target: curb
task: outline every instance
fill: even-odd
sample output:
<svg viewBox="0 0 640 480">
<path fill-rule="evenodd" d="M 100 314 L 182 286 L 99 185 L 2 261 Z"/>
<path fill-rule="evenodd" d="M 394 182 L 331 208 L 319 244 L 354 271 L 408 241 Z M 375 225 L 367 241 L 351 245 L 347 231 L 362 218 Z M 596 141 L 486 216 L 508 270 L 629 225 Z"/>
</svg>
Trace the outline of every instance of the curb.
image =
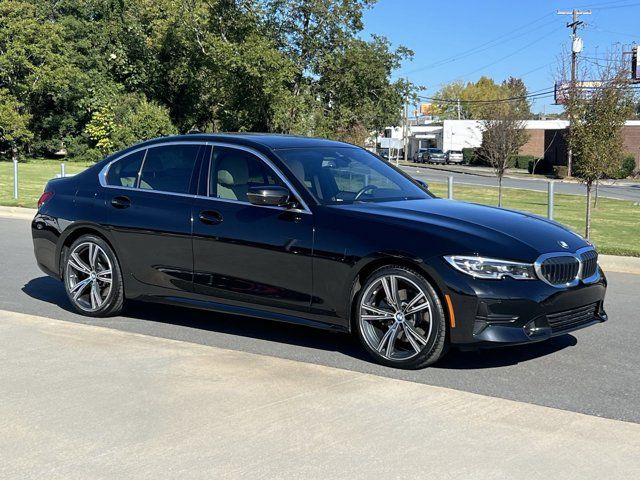
<svg viewBox="0 0 640 480">
<path fill-rule="evenodd" d="M 640 274 L 640 257 L 619 256 L 602 254 L 599 257 L 599 262 L 602 268 L 606 272 L 612 272 L 623 273 Z M 38 210 L 32 209 L 20 207 L 12 207 L 0 206 L 0 218 L 8 218 L 32 220 Z"/>
<path fill-rule="evenodd" d="M 32 220 L 36 213 L 37 209 L 26 208 L 22 207 L 14 207 L 0 206 L 0 217 L 9 218 L 25 219 Z"/>
<path fill-rule="evenodd" d="M 617 256 L 613 255 L 601 254 L 598 260 L 601 267 L 606 273 L 611 272 L 623 273 L 640 274 L 640 257 Z"/>
</svg>

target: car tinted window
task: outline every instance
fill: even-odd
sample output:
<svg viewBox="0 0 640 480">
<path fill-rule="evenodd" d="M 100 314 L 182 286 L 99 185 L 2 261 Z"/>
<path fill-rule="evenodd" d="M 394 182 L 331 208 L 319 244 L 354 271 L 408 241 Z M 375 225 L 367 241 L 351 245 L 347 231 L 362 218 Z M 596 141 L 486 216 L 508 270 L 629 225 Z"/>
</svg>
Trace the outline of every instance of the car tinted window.
<svg viewBox="0 0 640 480">
<path fill-rule="evenodd" d="M 195 144 L 191 145 L 175 144 L 149 148 L 143 165 L 139 187 L 143 189 L 177 193 L 188 193 L 193 169 L 200 146 Z"/>
<path fill-rule="evenodd" d="M 113 163 L 109 168 L 107 175 L 107 184 L 115 186 L 132 187 L 136 186 L 140 168 L 146 152 L 146 150 L 141 150 L 128 155 Z"/>
<path fill-rule="evenodd" d="M 280 150 L 276 153 L 282 158 L 291 171 L 322 204 L 333 204 L 358 201 L 377 201 L 428 198 L 432 198 L 411 180 L 394 169 L 385 162 L 363 149 L 347 147 L 326 147 L 322 148 Z"/>
<path fill-rule="evenodd" d="M 255 155 L 244 150 L 228 147 L 215 147 L 213 153 L 209 170 L 209 196 L 237 201 L 248 202 L 247 194 L 249 187 L 267 185 L 284 185 L 276 173 L 263 161 Z"/>
</svg>

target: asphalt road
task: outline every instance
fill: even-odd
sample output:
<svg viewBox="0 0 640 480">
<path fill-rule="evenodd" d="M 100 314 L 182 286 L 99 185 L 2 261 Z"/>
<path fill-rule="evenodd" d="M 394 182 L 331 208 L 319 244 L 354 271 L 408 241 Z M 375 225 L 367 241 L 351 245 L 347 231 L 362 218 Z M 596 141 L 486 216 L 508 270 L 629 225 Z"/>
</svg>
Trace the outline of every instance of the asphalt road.
<svg viewBox="0 0 640 480">
<path fill-rule="evenodd" d="M 71 322 L 99 325 L 114 329 L 290 359 L 407 380 L 610 418 L 640 423 L 640 349 L 637 344 L 640 333 L 640 276 L 612 273 L 608 276 L 610 284 L 606 305 L 610 320 L 606 323 L 556 338 L 541 344 L 504 348 L 488 351 L 463 353 L 454 350 L 435 367 L 417 371 L 394 370 L 371 363 L 355 340 L 350 336 L 260 320 L 181 308 L 132 303 L 125 316 L 103 319 L 94 319 L 73 313 L 61 284 L 40 272 L 34 261 L 28 220 L 0 218 L 0 309 L 43 316 Z"/>
<path fill-rule="evenodd" d="M 460 184 L 474 186 L 498 186 L 497 177 L 479 175 L 471 173 L 460 173 L 447 171 L 436 168 L 414 167 L 400 167 L 412 176 L 425 182 L 446 183 L 449 176 L 454 176 L 454 184 Z M 598 194 L 603 197 L 622 200 L 640 201 L 640 183 L 630 185 L 628 181 L 622 185 L 600 185 Z M 541 179 L 527 179 L 503 178 L 503 186 L 546 192 L 548 188 L 548 182 Z M 586 187 L 580 183 L 555 181 L 555 193 L 565 194 L 586 195 Z"/>
</svg>

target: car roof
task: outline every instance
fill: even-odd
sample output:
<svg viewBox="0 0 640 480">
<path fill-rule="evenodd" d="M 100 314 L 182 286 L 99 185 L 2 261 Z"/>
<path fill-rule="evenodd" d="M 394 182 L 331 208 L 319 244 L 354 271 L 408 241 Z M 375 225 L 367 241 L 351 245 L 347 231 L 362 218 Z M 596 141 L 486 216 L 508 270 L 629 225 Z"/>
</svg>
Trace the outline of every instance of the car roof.
<svg viewBox="0 0 640 480">
<path fill-rule="evenodd" d="M 255 147 L 265 147 L 273 150 L 295 148 L 340 147 L 355 147 L 353 145 L 343 142 L 320 138 L 308 137 L 293 135 L 258 133 L 197 133 L 193 134 L 180 135 L 161 137 L 138 144 L 137 147 L 149 145 L 156 143 L 164 143 L 176 141 L 207 141 L 216 142 L 216 141 Z"/>
</svg>

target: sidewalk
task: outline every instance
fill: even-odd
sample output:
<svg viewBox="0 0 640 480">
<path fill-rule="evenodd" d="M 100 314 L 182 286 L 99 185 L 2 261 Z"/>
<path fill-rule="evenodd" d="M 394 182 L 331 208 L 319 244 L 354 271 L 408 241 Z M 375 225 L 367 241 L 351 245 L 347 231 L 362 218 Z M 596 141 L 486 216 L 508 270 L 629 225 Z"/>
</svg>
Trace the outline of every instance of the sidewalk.
<svg viewBox="0 0 640 480">
<path fill-rule="evenodd" d="M 0 311 L 0 355 L 2 359 L 0 401 L 0 478 L 94 479 L 139 478 L 361 479 L 380 478 L 495 479 L 635 479 L 640 469 L 640 425 L 332 368 L 8 312 Z"/>
</svg>

